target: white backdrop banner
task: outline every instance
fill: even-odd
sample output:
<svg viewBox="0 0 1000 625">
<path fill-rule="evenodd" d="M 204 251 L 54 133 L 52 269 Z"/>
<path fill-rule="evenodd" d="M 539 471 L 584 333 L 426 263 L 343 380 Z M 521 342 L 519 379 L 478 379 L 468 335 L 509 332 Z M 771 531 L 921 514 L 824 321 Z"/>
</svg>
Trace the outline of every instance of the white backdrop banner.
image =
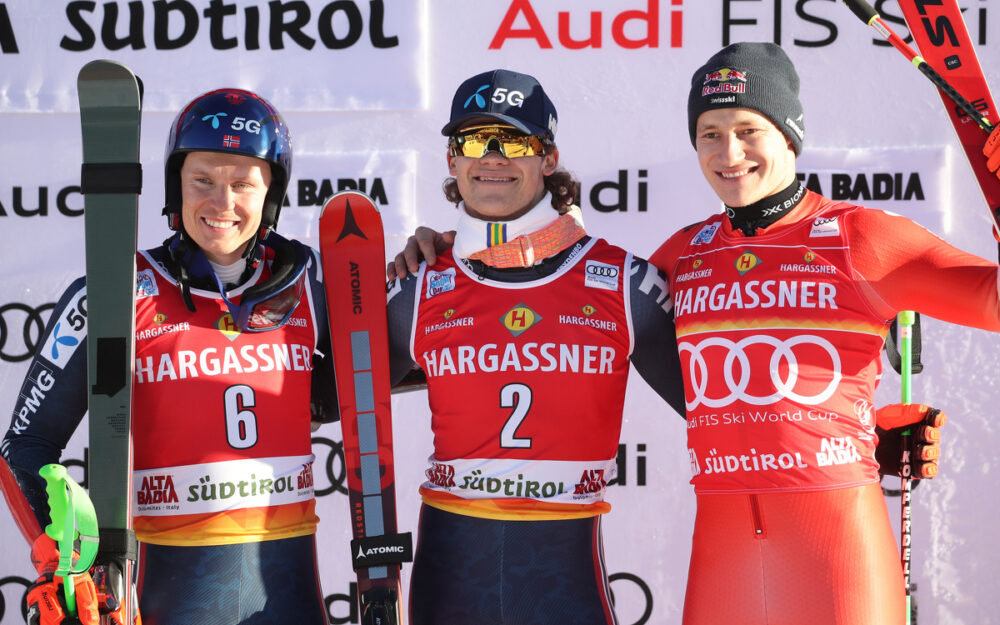
<svg viewBox="0 0 1000 625">
<path fill-rule="evenodd" d="M 281 103 L 281 111 L 415 109 L 424 108 L 426 80 L 426 41 L 423 35 L 424 3 L 418 0 L 405 2 L 363 1 L 304 2 L 300 0 L 282 1 L 159 0 L 152 2 L 42 2 L 19 0 L 5 3 L 0 19 L 4 55 L 0 61 L 0 108 L 6 111 L 76 111 L 76 74 L 82 61 L 111 55 L 150 82 L 144 100 L 145 109 L 177 111 L 199 77 L 208 77 L 219 86 L 239 85 Z M 165 65 L 175 71 L 162 72 Z"/>
</svg>

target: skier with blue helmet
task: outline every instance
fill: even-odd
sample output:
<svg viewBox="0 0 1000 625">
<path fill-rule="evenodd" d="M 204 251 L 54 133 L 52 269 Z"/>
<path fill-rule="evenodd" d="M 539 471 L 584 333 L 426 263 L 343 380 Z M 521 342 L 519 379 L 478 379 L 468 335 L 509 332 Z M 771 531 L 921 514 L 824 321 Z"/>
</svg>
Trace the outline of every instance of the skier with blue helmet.
<svg viewBox="0 0 1000 625">
<path fill-rule="evenodd" d="M 134 526 L 140 548 L 137 590 L 142 617 L 156 624 L 327 623 L 327 612 L 319 582 L 314 539 L 317 523 L 312 477 L 311 424 L 337 420 L 335 390 L 331 384 L 329 332 L 316 252 L 274 232 L 291 174 L 292 146 L 289 131 L 280 113 L 266 100 L 247 90 L 226 88 L 204 93 L 182 108 L 170 128 L 165 150 L 165 214 L 173 234 L 159 247 L 137 252 L 135 373 L 133 378 Z M 86 320 L 85 277 L 70 286 L 53 310 L 41 344 L 45 345 L 63 328 L 73 327 L 79 344 L 61 348 L 58 364 L 43 347 L 34 357 L 1 450 L 21 492 L 4 493 L 44 528 L 50 516 L 38 468 L 57 461 L 87 410 L 86 322 L 68 323 L 70 317 Z M 44 533 L 32 549 L 41 578 L 28 593 L 39 623 L 60 623 L 59 590 L 48 566 L 59 554 Z M 39 402 L 27 405 L 40 370 L 51 376 L 52 388 Z M 81 610 L 81 622 L 90 623 L 97 611 Z"/>
</svg>

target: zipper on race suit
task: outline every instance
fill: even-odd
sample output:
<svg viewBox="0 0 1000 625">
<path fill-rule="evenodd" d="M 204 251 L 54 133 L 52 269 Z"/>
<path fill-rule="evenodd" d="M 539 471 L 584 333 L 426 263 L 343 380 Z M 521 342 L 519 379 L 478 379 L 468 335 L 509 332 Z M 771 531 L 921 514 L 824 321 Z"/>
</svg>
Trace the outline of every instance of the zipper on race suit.
<svg viewBox="0 0 1000 625">
<path fill-rule="evenodd" d="M 754 533 L 754 537 L 760 539 L 765 538 L 766 534 L 761 513 L 757 495 L 748 495 L 748 502 L 750 510 L 752 527 Z"/>
</svg>

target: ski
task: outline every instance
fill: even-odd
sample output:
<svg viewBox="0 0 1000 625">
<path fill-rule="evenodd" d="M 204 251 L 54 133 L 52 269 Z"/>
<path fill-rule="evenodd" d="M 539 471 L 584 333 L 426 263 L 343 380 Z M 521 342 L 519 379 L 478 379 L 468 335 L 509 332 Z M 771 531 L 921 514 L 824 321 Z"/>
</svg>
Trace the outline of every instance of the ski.
<svg viewBox="0 0 1000 625">
<path fill-rule="evenodd" d="M 99 549 L 93 576 L 99 592 L 107 597 L 105 608 L 123 615 L 126 625 L 134 624 L 137 610 L 133 583 L 137 549 L 133 526 L 131 407 L 134 360 L 134 326 L 138 197 L 142 183 L 139 156 L 141 104 L 141 83 L 126 66 L 103 59 L 85 64 L 77 77 L 83 145 L 81 182 L 84 204 L 88 326 L 89 444 L 88 484 L 99 526 Z M 111 617 L 102 614 L 102 622 Z"/>
<path fill-rule="evenodd" d="M 932 2 L 917 0 L 899 0 L 899 4 L 908 27 L 923 58 L 933 67 L 992 125 L 996 125 L 998 118 L 996 108 L 970 36 L 956 0 L 939 0 Z M 985 136 L 977 121 L 958 106 L 948 94 L 939 90 L 941 98 L 979 184 L 998 232 L 1000 232 L 1000 179 L 988 169 L 982 152 Z"/>
<path fill-rule="evenodd" d="M 357 575 L 362 625 L 396 625 L 401 623 L 400 563 L 412 560 L 411 534 L 397 534 L 392 445 L 392 433 L 383 228 L 378 210 L 373 200 L 361 192 L 345 191 L 331 197 L 322 209 L 319 220 L 319 240 L 333 350 L 334 363 L 343 438 L 353 540 L 351 544 L 352 563 Z"/>
</svg>

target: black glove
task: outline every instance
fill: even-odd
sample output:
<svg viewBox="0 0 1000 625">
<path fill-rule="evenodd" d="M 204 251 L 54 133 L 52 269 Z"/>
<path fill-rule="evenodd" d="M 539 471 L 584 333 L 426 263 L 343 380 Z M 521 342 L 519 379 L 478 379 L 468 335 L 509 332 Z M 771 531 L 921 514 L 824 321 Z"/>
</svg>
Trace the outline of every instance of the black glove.
<svg viewBox="0 0 1000 625">
<path fill-rule="evenodd" d="M 901 476 L 903 455 L 905 451 L 909 452 L 911 468 L 911 477 L 915 479 L 929 479 L 937 476 L 940 451 L 940 429 L 946 422 L 946 416 L 941 410 L 920 404 L 891 404 L 876 410 L 876 432 L 878 440 L 875 456 L 880 466 L 879 471 L 880 475 Z M 907 450 L 903 445 L 903 434 L 905 430 L 910 430 Z"/>
</svg>

